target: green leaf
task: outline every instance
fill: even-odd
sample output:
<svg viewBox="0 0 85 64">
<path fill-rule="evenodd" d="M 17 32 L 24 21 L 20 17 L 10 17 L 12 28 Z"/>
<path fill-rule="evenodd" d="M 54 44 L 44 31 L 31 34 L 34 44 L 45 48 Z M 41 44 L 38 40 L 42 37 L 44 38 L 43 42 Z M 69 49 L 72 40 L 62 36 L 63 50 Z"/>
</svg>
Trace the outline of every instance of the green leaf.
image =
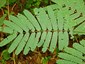
<svg viewBox="0 0 85 64">
<path fill-rule="evenodd" d="M 6 0 L 0 0 L 0 9 L 5 6 L 6 2 Z"/>
<path fill-rule="evenodd" d="M 40 47 L 42 46 L 47 35 L 46 31 L 45 33 L 44 31 L 41 36 L 41 37 L 40 41 L 39 41 L 37 46 Z"/>
<path fill-rule="evenodd" d="M 47 48 L 48 49 L 51 38 L 52 34 L 51 32 L 48 32 L 46 38 L 46 39 L 43 45 L 42 51 L 45 52 L 46 52 Z"/>
<path fill-rule="evenodd" d="M 30 43 L 34 42 L 35 38 L 35 33 L 32 33 L 29 38 L 29 40 L 28 40 L 26 45 L 24 49 L 24 52 L 23 52 L 25 55 L 29 52 L 31 48 L 30 45 L 34 45 Z"/>
<path fill-rule="evenodd" d="M 5 26 L 6 25 L 13 30 L 14 30 L 21 33 L 24 31 L 18 26 L 14 23 L 6 20 L 4 22 Z M 17 28 L 17 29 L 16 30 L 16 28 Z"/>
<path fill-rule="evenodd" d="M 58 22 L 56 19 L 56 15 L 55 17 L 54 12 L 51 6 L 47 6 L 49 7 L 46 7 L 48 14 L 48 15 L 50 19 L 50 23 L 51 23 L 54 30 L 58 30 L 57 22 Z"/>
<path fill-rule="evenodd" d="M 6 38 L 0 42 L 0 47 L 4 46 L 9 43 L 11 42 L 9 41 L 11 41 L 18 35 L 15 33 L 11 35 L 10 35 Z"/>
<path fill-rule="evenodd" d="M 24 29 L 27 33 L 29 30 L 33 30 L 34 32 L 35 29 L 33 25 L 32 26 L 32 22 L 31 24 L 28 18 L 27 20 L 27 17 L 23 16 L 25 15 L 19 14 L 17 16 L 20 21 L 21 19 L 21 23 L 24 25 Z M 26 12 L 25 11 L 25 13 L 26 13 Z"/>
<path fill-rule="evenodd" d="M 80 41 L 80 45 L 79 43 L 75 43 L 73 44 L 73 48 L 69 47 L 64 48 L 63 52 L 60 52 L 58 56 L 60 59 L 57 60 L 57 63 L 60 64 L 85 64 L 85 62 L 82 60 L 85 60 L 85 55 L 84 57 L 85 51 L 85 46 L 81 45 L 84 44 L 85 44 L 85 40 L 81 40 L 83 41 Z"/>
<path fill-rule="evenodd" d="M 82 58 L 83 58 L 82 53 L 72 48 L 67 47 L 63 50 L 66 52 L 77 57 Z"/>
<path fill-rule="evenodd" d="M 50 51 L 53 52 L 56 47 L 58 34 L 55 32 L 54 32 L 52 36 L 52 38 L 50 46 Z"/>
<path fill-rule="evenodd" d="M 36 36 L 35 41 L 34 39 L 34 43 L 33 41 L 30 46 L 32 51 L 34 51 L 35 50 L 39 40 L 41 33 L 37 33 Z"/>
<path fill-rule="evenodd" d="M 13 52 L 15 49 L 19 44 L 20 43 L 23 36 L 23 34 L 19 34 L 16 38 L 12 43 L 8 50 L 9 53 Z"/>
<path fill-rule="evenodd" d="M 4 14 L 0 19 L 0 27 L 2 25 L 6 16 L 6 14 Z"/>
<path fill-rule="evenodd" d="M 8 50 L 4 50 L 1 55 L 2 55 L 3 59 L 5 60 L 9 60 L 10 58 L 10 53 L 9 55 Z"/>
<path fill-rule="evenodd" d="M 85 47 L 82 46 L 82 45 L 75 43 L 73 45 L 74 48 L 81 52 L 85 54 Z"/>
<path fill-rule="evenodd" d="M 24 13 L 25 15 L 33 25 L 37 30 L 40 30 L 41 29 L 36 19 L 35 18 L 29 11 L 25 10 L 24 9 Z"/>
<path fill-rule="evenodd" d="M 25 31 L 26 31 L 25 28 L 25 26 L 21 23 L 23 22 L 20 22 L 18 18 L 12 15 L 9 16 L 11 21 L 13 21 L 13 24 L 14 22 L 17 26 Z"/>
<path fill-rule="evenodd" d="M 40 13 L 41 8 L 39 9 L 35 8 L 34 11 L 37 18 L 40 24 L 42 29 L 45 30 L 46 30 L 46 27 L 44 19 L 42 15 L 44 14 L 42 13 Z"/>
<path fill-rule="evenodd" d="M 2 28 L 4 27 L 0 27 L 0 32 L 3 32 L 11 34 L 14 32 L 13 29 L 12 29 L 8 27 Z"/>
<path fill-rule="evenodd" d="M 79 64 L 77 63 L 71 62 L 67 60 L 59 60 L 55 63 L 60 64 Z"/>
<path fill-rule="evenodd" d="M 26 33 L 23 37 L 19 44 L 19 45 L 16 50 L 15 53 L 17 55 L 21 52 L 26 44 L 26 43 L 28 39 L 29 33 Z"/>
<path fill-rule="evenodd" d="M 82 63 L 82 59 L 76 57 L 65 53 L 59 53 L 59 57 L 66 60 L 76 63 L 80 63 L 78 64 Z"/>
<path fill-rule="evenodd" d="M 74 31 L 74 33 L 79 33 L 79 35 L 85 35 L 85 22 L 82 23 L 82 24 L 77 27 Z"/>
</svg>

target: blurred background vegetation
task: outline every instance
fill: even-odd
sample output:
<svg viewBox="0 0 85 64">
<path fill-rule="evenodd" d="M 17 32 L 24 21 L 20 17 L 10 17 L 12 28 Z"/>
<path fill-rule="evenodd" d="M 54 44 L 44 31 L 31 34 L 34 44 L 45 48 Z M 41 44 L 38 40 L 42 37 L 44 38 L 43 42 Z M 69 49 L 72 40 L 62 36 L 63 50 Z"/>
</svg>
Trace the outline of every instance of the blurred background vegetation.
<svg viewBox="0 0 85 64">
<path fill-rule="evenodd" d="M 13 11 L 20 12 L 24 10 L 24 9 L 28 9 L 31 10 L 36 7 L 43 7 L 51 4 L 51 0 L 0 0 L 0 9 L 4 9 L 7 8 L 8 5 L 10 10 L 11 9 Z M 6 11 L 5 10 L 5 12 L 6 12 Z"/>
</svg>

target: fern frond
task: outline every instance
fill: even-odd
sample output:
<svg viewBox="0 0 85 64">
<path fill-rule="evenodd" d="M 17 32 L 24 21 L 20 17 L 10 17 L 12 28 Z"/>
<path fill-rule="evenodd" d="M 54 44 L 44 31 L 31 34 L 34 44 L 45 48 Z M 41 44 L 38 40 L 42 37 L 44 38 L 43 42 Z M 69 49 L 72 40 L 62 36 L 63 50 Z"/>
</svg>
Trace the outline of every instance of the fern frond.
<svg viewBox="0 0 85 64">
<path fill-rule="evenodd" d="M 0 28 L 0 31 L 8 33 L 9 36 L 0 42 L 0 47 L 1 47 L 11 42 L 12 43 L 10 47 L 9 48 L 9 53 L 13 52 L 15 49 L 15 53 L 18 55 L 23 49 L 23 53 L 26 55 L 30 50 L 33 51 L 34 51 L 37 46 L 39 47 L 43 46 L 42 51 L 45 52 L 49 49 L 52 53 L 56 47 L 57 44 L 60 51 L 61 50 L 66 47 L 68 46 L 69 42 L 69 35 L 71 35 L 73 39 L 73 35 L 76 34 L 80 34 L 79 32 L 76 32 L 79 30 L 84 32 L 84 33 L 80 33 L 83 34 L 85 34 L 84 28 L 81 27 L 85 27 L 84 26 L 85 22 L 84 23 L 85 17 L 84 19 L 85 15 L 85 13 L 84 9 L 85 11 L 83 0 L 79 1 L 81 0 L 70 1 L 72 0 L 64 0 L 66 1 L 60 0 L 54 0 L 52 1 L 58 4 L 54 4 L 43 8 L 35 8 L 34 11 L 34 15 L 32 15 L 29 11 L 25 10 L 23 11 L 23 15 L 19 13 L 17 16 L 10 15 L 9 17 L 9 21 L 7 20 L 4 21 L 4 24 L 7 26 L 3 28 Z M 81 9 L 82 7 L 83 9 L 83 10 Z M 80 6 L 81 4 L 81 8 Z M 83 29 L 79 29 L 81 28 Z"/>
<path fill-rule="evenodd" d="M 58 58 L 62 58 L 58 60 L 57 63 L 60 64 L 83 64 L 84 63 L 85 64 L 84 59 L 85 61 L 85 55 L 84 57 L 85 53 L 85 40 L 81 40 L 83 41 L 80 41 L 80 45 L 79 43 L 75 43 L 73 44 L 73 48 L 68 47 L 64 48 L 64 52 L 60 52 L 58 56 L 60 57 Z"/>
<path fill-rule="evenodd" d="M 59 9 L 59 11 L 61 11 L 61 13 L 64 20 L 65 20 L 65 24 L 68 24 L 66 25 L 69 28 L 70 31 L 69 34 L 71 34 L 71 36 L 73 36 L 73 34 L 80 34 L 81 35 L 81 34 L 85 34 L 84 28 L 85 29 L 83 25 L 85 24 L 84 20 L 85 21 L 85 11 L 84 11 L 85 9 L 84 1 L 83 0 L 80 1 L 80 0 L 74 0 L 74 1 L 70 1 L 70 0 L 64 0 L 63 2 L 62 0 L 51 0 L 57 4 L 56 6 L 55 9 Z M 77 28 L 75 29 L 75 27 Z M 80 29 L 82 27 L 82 29 Z M 56 13 L 56 10 L 55 10 Z M 79 4 L 81 4 L 79 5 Z M 82 26 L 80 27 L 80 26 Z M 58 15 L 59 16 L 59 15 Z M 61 16 L 61 15 L 60 15 Z M 77 27 L 76 26 L 77 26 Z M 80 27 L 80 28 L 79 27 Z M 80 31 L 79 31 L 80 30 Z"/>
<path fill-rule="evenodd" d="M 85 35 L 85 22 L 82 23 L 82 24 L 77 27 L 74 31 L 74 34 Z"/>
<path fill-rule="evenodd" d="M 26 55 L 30 50 L 33 51 L 34 51 L 37 46 L 39 47 L 43 46 L 42 51 L 45 52 L 46 52 L 49 47 L 49 49 L 52 53 L 56 47 L 58 36 L 58 26 L 57 22 L 56 17 L 55 18 L 54 12 L 52 8 L 48 6 L 46 9 L 46 10 L 43 8 L 37 9 L 36 8 L 35 13 L 38 12 L 38 14 L 36 14 L 36 18 L 29 12 L 26 10 L 24 11 L 24 15 L 20 14 L 19 14 L 16 16 L 10 15 L 10 21 L 6 20 L 5 19 L 4 23 L 6 26 L 7 27 L 11 29 L 8 29 L 12 31 L 10 32 L 14 32 L 12 33 L 7 32 L 11 35 L 15 34 L 14 33 L 15 31 L 16 33 L 15 32 L 16 37 L 15 35 L 16 38 L 14 38 L 7 40 L 6 37 L 3 41 L 2 40 L 0 44 L 4 44 L 0 46 L 1 47 L 7 44 L 11 41 L 12 41 L 11 47 L 10 45 L 8 52 L 9 50 L 9 53 L 13 52 L 15 49 L 15 53 L 18 55 L 23 49 L 23 53 Z M 5 28 L 2 30 L 4 33 L 5 29 Z M 53 15 L 51 12 L 50 14 L 50 11 L 53 12 Z M 62 34 L 63 33 L 62 30 L 64 29 L 61 29 Z M 51 17 L 51 13 L 52 14 L 53 17 Z M 47 9 L 48 15 L 46 12 Z M 64 47 L 63 45 L 62 49 Z M 60 25 L 59 27 L 61 27 Z M 5 43 L 4 41 L 5 39 Z M 55 21 L 52 21 L 53 20 Z"/>
<path fill-rule="evenodd" d="M 9 43 L 17 36 L 16 32 L 10 35 L 6 38 L 0 43 L 0 47 L 4 46 Z"/>
</svg>

